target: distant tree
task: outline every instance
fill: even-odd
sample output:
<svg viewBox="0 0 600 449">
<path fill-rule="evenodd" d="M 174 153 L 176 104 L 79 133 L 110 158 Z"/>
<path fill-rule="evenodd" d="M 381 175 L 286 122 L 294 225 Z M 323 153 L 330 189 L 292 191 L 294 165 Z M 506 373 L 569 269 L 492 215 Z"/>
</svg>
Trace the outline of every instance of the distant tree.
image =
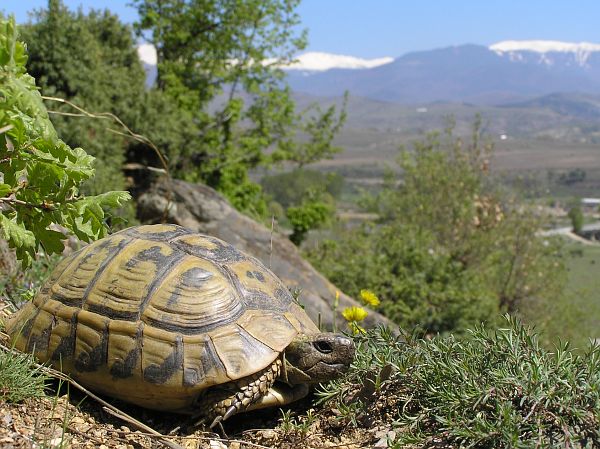
<svg viewBox="0 0 600 449">
<path fill-rule="evenodd" d="M 558 181 L 559 183 L 564 184 L 569 186 L 578 183 L 583 182 L 586 178 L 586 171 L 580 168 L 576 168 L 568 172 L 563 173 L 559 176 Z"/>
<path fill-rule="evenodd" d="M 32 22 L 22 27 L 23 38 L 26 42 L 29 56 L 28 67 L 31 74 L 38 79 L 45 96 L 64 98 L 92 113 L 113 113 L 132 130 L 149 138 L 165 153 L 175 155 L 190 142 L 195 134 L 195 126 L 191 114 L 181 110 L 170 97 L 159 91 L 145 89 L 145 74 L 138 56 L 131 27 L 120 22 L 117 16 L 107 11 L 92 10 L 88 13 L 70 11 L 61 0 L 48 0 L 48 7 L 34 12 Z M 91 195 L 110 190 L 120 190 L 126 187 L 122 168 L 124 161 L 128 160 L 161 166 L 157 156 L 147 145 L 122 135 L 123 129 L 115 125 L 114 121 L 73 115 L 76 111 L 72 107 L 54 102 L 47 102 L 48 108 L 56 113 L 51 115 L 52 122 L 63 139 L 72 147 L 81 146 L 96 158 L 96 176 L 85 183 L 82 189 Z M 131 203 L 129 210 L 120 212 L 128 221 L 133 220 L 135 212 Z"/>
<path fill-rule="evenodd" d="M 272 201 L 269 204 L 269 211 L 276 218 L 293 229 L 290 238 L 296 245 L 300 245 L 310 230 L 322 227 L 333 222 L 335 214 L 335 200 L 340 196 L 344 183 L 343 177 L 336 173 L 323 173 L 319 171 L 302 168 L 298 168 L 293 170 L 263 177 L 261 181 L 261 186 Z"/>
<path fill-rule="evenodd" d="M 581 206 L 578 204 L 573 206 L 569 209 L 568 216 L 571 221 L 572 230 L 575 234 L 579 234 L 582 230 L 584 223 L 584 217 Z"/>
<path fill-rule="evenodd" d="M 337 114 L 332 107 L 323 113 L 316 108 L 298 113 L 285 82 L 281 66 L 290 63 L 294 55 L 305 46 L 306 34 L 296 30 L 299 20 L 295 10 L 300 0 L 133 0 L 141 20 L 135 25 L 138 33 L 148 39 L 157 49 L 157 87 L 176 103 L 179 109 L 193 118 L 195 134 L 177 153 L 169 155 L 175 174 L 189 180 L 200 180 L 224 193 L 237 208 L 262 215 L 266 213 L 266 203 L 259 185 L 251 181 L 248 175 L 249 169 L 289 160 L 301 165 L 330 156 L 339 149 L 332 145 L 333 136 L 344 120 L 344 114 Z"/>
<path fill-rule="evenodd" d="M 561 290 L 564 277 L 556 242 L 536 236 L 542 220 L 515 200 L 502 195 L 494 186 L 488 169 L 492 146 L 482 138 L 477 120 L 470 142 L 453 136 L 451 127 L 443 134 L 434 133 L 414 144 L 412 151 L 402 151 L 399 161 L 403 177 L 388 173 L 383 190 L 366 204 L 379 218 L 376 222 L 342 233 L 338 241 L 322 242 L 308 253 L 314 264 L 343 289 L 356 296 L 361 288 L 370 288 L 380 296 L 382 310 L 397 323 L 407 326 L 419 324 L 432 332 L 445 332 L 463 328 L 467 324 L 494 319 L 500 311 L 515 313 L 542 299 L 550 298 Z"/>
</svg>

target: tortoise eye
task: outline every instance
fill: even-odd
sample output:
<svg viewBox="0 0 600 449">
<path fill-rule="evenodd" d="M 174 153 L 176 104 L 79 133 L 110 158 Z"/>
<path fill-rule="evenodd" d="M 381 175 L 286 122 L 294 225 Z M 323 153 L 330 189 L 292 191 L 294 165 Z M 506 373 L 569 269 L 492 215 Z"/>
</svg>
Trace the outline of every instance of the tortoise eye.
<svg viewBox="0 0 600 449">
<path fill-rule="evenodd" d="M 324 354 L 328 354 L 332 352 L 333 352 L 333 348 L 330 342 L 322 340 L 318 340 L 313 343 L 313 344 L 316 349 L 320 352 Z"/>
</svg>

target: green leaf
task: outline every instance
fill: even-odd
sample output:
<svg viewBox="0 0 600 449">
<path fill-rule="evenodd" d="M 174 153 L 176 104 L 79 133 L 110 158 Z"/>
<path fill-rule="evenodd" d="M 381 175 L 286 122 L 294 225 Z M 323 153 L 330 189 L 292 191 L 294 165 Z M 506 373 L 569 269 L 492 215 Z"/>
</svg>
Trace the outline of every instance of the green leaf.
<svg viewBox="0 0 600 449">
<path fill-rule="evenodd" d="M 36 230 L 36 235 L 48 255 L 53 254 L 60 254 L 64 249 L 64 245 L 62 241 L 65 239 L 65 235 L 62 233 L 57 231 L 45 229 Z"/>
<path fill-rule="evenodd" d="M 125 191 L 111 191 L 113 192 L 108 192 L 94 196 L 87 197 L 86 201 L 90 202 L 94 202 L 98 204 L 103 207 L 112 208 L 117 208 L 122 206 L 127 201 L 131 200 L 131 196 L 129 192 Z"/>
<path fill-rule="evenodd" d="M 35 249 L 36 245 L 36 239 L 34 233 L 31 231 L 26 229 L 23 224 L 16 223 L 15 221 L 1 214 L 0 215 L 0 227 L 1 227 L 5 238 L 8 240 L 12 247 L 21 248 L 30 248 Z"/>
<path fill-rule="evenodd" d="M 0 198 L 7 196 L 7 193 L 11 192 L 12 188 L 10 185 L 6 184 L 0 184 Z"/>
</svg>

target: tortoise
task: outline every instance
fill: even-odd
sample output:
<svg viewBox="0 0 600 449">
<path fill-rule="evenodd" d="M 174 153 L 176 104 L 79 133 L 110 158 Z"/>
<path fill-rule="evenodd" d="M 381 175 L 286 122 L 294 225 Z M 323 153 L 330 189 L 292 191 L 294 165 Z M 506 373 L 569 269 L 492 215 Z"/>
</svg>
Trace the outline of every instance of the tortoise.
<svg viewBox="0 0 600 449">
<path fill-rule="evenodd" d="M 354 346 L 351 339 L 341 334 L 321 332 L 278 278 L 259 261 L 217 238 L 197 233 L 177 225 L 143 225 L 123 230 L 86 246 L 61 261 L 33 300 L 18 311 L 6 326 L 17 350 L 33 353 L 40 362 L 47 362 L 66 373 L 91 390 L 147 408 L 193 415 L 213 427 L 239 412 L 290 403 L 307 395 L 311 384 L 332 379 L 346 371 L 353 358 Z"/>
</svg>

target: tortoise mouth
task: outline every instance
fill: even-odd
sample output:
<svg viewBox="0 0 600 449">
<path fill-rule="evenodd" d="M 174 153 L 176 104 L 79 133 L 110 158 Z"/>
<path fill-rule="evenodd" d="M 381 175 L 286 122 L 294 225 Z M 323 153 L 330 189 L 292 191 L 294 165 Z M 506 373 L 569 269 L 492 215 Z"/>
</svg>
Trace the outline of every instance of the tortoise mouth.
<svg viewBox="0 0 600 449">
<path fill-rule="evenodd" d="M 305 373 L 309 375 L 314 382 L 319 382 L 331 380 L 336 378 L 347 371 L 349 367 L 349 363 L 335 363 L 324 361 L 319 361 L 309 368 L 304 370 Z"/>
</svg>

